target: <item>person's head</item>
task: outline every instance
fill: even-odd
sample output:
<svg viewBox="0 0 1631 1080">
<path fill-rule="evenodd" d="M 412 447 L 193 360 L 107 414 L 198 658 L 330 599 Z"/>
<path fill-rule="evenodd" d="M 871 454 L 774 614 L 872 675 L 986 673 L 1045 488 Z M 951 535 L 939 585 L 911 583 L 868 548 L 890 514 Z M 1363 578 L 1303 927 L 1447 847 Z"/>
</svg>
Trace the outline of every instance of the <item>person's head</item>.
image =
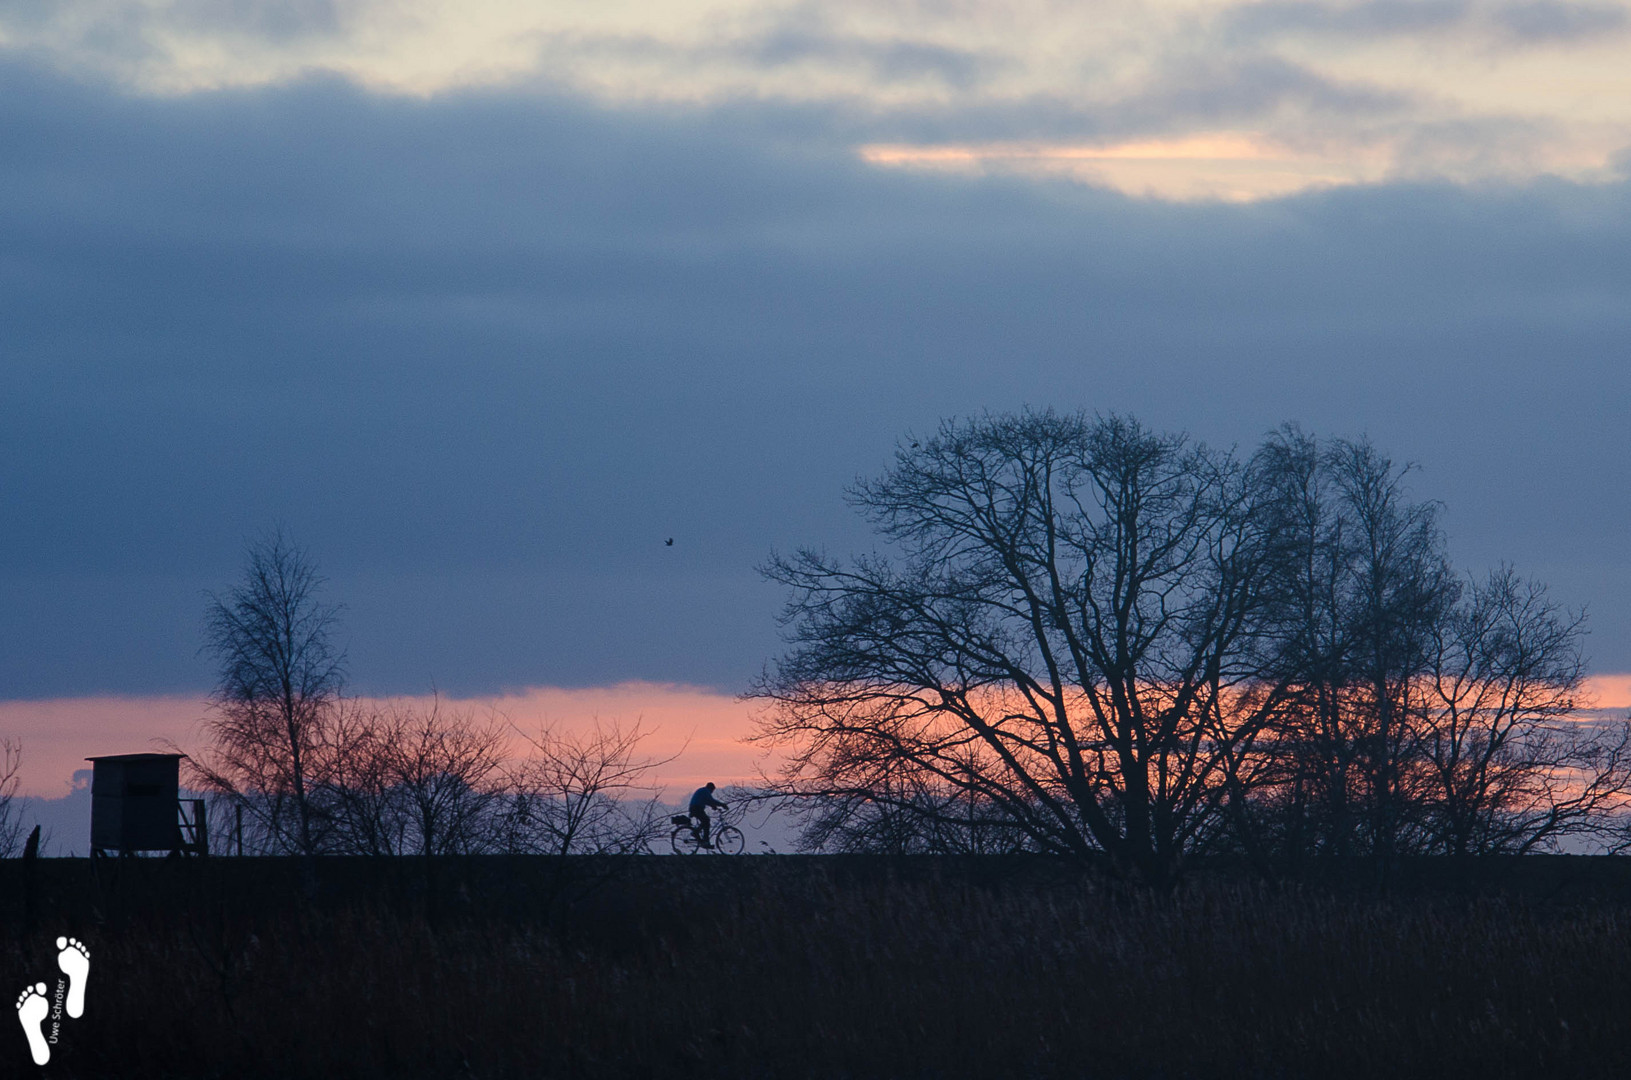
<svg viewBox="0 0 1631 1080">
<path fill-rule="evenodd" d="M 708 791 L 712 792 L 715 788 L 715 783 L 710 781 L 705 786 Z"/>
</svg>

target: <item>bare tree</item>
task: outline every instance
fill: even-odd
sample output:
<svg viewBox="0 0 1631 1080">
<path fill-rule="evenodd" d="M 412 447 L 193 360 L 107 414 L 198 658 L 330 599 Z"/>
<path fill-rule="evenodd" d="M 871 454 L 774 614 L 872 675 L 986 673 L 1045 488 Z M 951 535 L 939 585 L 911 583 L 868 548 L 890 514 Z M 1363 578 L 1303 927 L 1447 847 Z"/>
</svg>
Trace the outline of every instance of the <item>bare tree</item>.
<svg viewBox="0 0 1631 1080">
<path fill-rule="evenodd" d="M 925 814 L 924 803 L 889 786 L 903 760 L 940 788 L 999 817 L 1037 850 L 1084 854 L 1100 850 L 1151 880 L 1167 880 L 1229 795 L 1225 764 L 1251 744 L 1291 690 L 1291 679 L 1264 667 L 1262 569 L 1269 552 L 1243 468 L 1231 458 L 1123 419 L 1029 412 L 943 425 L 936 437 L 898 452 L 894 469 L 851 490 L 852 501 L 899 554 L 840 562 L 810 551 L 772 559 L 765 574 L 795 592 L 784 617 L 792 648 L 755 687 L 769 704 L 758 737 L 790 749 L 781 789 L 796 796 L 871 800 L 905 814 Z M 927 816 L 945 816 L 937 798 Z"/>
<path fill-rule="evenodd" d="M 504 795 L 501 780 L 506 748 L 505 729 L 495 716 L 481 722 L 471 710 L 443 710 L 438 696 L 427 709 L 390 708 L 383 714 L 384 731 L 382 739 L 388 775 L 406 813 L 412 850 L 425 855 L 481 853 L 491 848 L 497 825 L 494 819 Z"/>
<path fill-rule="evenodd" d="M 1355 569 L 1352 620 L 1352 699 L 1349 715 L 1360 720 L 1359 762 L 1367 796 L 1367 836 L 1372 849 L 1383 856 L 1394 853 L 1417 822 L 1410 820 L 1416 775 L 1409 765 L 1417 753 L 1410 719 L 1427 667 L 1427 656 L 1434 628 L 1444 619 L 1459 590 L 1442 550 L 1443 540 L 1436 523 L 1437 504 L 1407 504 L 1403 497 L 1403 473 L 1366 443 L 1337 442 L 1328 456 L 1352 526 L 1351 559 Z"/>
<path fill-rule="evenodd" d="M 1243 842 L 1275 846 L 1281 853 L 1390 853 L 1419 848 L 1428 837 L 1418 812 L 1419 754 L 1412 717 L 1421 707 L 1432 639 L 1459 592 L 1444 556 L 1435 503 L 1411 503 L 1403 485 L 1409 469 L 1397 467 L 1367 443 L 1336 440 L 1324 446 L 1291 425 L 1271 436 L 1254 456 L 1251 479 L 1274 551 L 1263 567 L 1265 590 L 1271 598 L 1270 638 L 1278 643 L 1272 666 L 1294 684 L 1269 733 L 1252 748 L 1257 759 L 1240 765 L 1253 776 L 1255 809 L 1237 816 Z"/>
<path fill-rule="evenodd" d="M 842 562 L 808 550 L 770 562 L 766 575 L 794 590 L 785 618 L 791 648 L 754 689 L 768 703 L 758 737 L 788 750 L 778 790 L 804 804 L 805 842 L 833 849 L 1102 851 L 1151 880 L 1166 880 L 1187 852 L 1242 849 L 1266 862 L 1275 855 L 1527 851 L 1578 833 L 1605 834 L 1631 787 L 1631 727 L 1569 721 L 1581 673 L 1578 618 L 1558 612 L 1539 588 L 1502 570 L 1483 584 L 1463 585 L 1446 559 L 1436 503 L 1411 500 L 1401 468 L 1364 441 L 1319 441 L 1291 426 L 1273 434 L 1246 464 L 1120 418 L 1061 417 L 1049 412 L 944 424 L 936 437 L 898 452 L 894 469 L 850 494 L 894 552 Z"/>
<path fill-rule="evenodd" d="M 319 601 L 322 580 L 312 559 L 280 530 L 250 545 L 241 583 L 224 596 L 212 595 L 206 614 L 206 649 L 217 662 L 217 682 L 212 696 L 213 714 L 205 725 L 212 742 L 208 760 L 195 763 L 199 779 L 209 788 L 230 795 L 261 826 L 269 840 L 279 848 L 313 855 L 322 845 L 323 819 L 310 794 L 324 786 L 311 772 L 325 738 L 323 729 L 344 685 L 343 657 L 332 639 L 339 608 Z"/>
<path fill-rule="evenodd" d="M 1621 809 L 1631 777 L 1631 725 L 1591 723 L 1574 719 L 1584 667 L 1580 650 L 1583 616 L 1561 610 L 1538 583 L 1522 580 L 1508 567 L 1469 588 L 1466 599 L 1435 631 L 1430 681 L 1414 723 L 1425 769 L 1422 796 L 1434 826 L 1434 849 L 1456 855 L 1548 849 L 1569 835 L 1602 833 L 1609 823 L 1608 811 Z"/>
<path fill-rule="evenodd" d="M 25 831 L 16 796 L 20 785 L 20 772 L 22 748 L 19 740 L 7 736 L 0 738 L 0 858 L 11 858 L 20 852 L 24 841 Z"/>
<path fill-rule="evenodd" d="M 533 734 L 516 729 L 529 745 L 528 757 L 515 764 L 509 778 L 504 847 L 509 851 L 559 855 L 643 852 L 660 831 L 663 820 L 651 782 L 653 772 L 678 756 L 659 758 L 640 755 L 640 746 L 649 734 L 638 720 L 631 725 L 597 719 L 592 728 L 569 733 L 548 726 Z"/>
<path fill-rule="evenodd" d="M 339 701 L 325 730 L 326 739 L 318 754 L 325 785 L 319 795 L 329 819 L 331 849 L 348 854 L 378 855 L 479 853 L 496 849 L 507 791 L 505 769 L 507 745 L 506 728 L 495 715 L 482 721 L 472 709 L 446 708 L 437 694 L 427 707 L 398 701 L 381 705 L 355 700 Z"/>
<path fill-rule="evenodd" d="M 528 748 L 524 758 L 510 758 L 510 730 L 496 714 L 481 720 L 471 709 L 445 709 L 438 697 L 430 705 L 341 703 L 320 753 L 326 784 L 321 803 L 330 809 L 333 850 L 357 854 L 463 854 L 495 851 L 563 855 L 640 851 L 657 833 L 660 814 L 648 779 L 653 770 L 673 759 L 641 757 L 637 751 L 647 734 L 639 724 L 597 723 L 592 729 L 567 733 L 547 727 L 535 734 L 513 729 Z"/>
<path fill-rule="evenodd" d="M 410 813 L 397 778 L 395 728 L 371 702 L 340 698 L 326 727 L 322 752 L 327 788 L 323 793 L 323 803 L 331 808 L 333 848 L 340 853 L 373 856 L 403 854 L 409 850 Z"/>
</svg>

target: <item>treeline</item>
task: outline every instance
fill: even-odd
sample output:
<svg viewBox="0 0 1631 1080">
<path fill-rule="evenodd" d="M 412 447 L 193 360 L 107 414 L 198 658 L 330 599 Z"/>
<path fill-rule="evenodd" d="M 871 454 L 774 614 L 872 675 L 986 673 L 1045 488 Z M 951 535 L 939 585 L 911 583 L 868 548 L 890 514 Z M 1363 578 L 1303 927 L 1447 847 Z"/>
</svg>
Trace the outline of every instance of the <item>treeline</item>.
<svg viewBox="0 0 1631 1080">
<path fill-rule="evenodd" d="M 310 557 L 280 532 L 251 545 L 240 585 L 210 602 L 206 640 L 219 670 L 203 749 L 190 757 L 188 784 L 210 794 L 213 848 L 250 854 L 596 854 L 643 851 L 667 821 L 647 781 L 666 761 L 641 754 L 642 726 L 603 721 L 577 732 L 519 730 L 498 716 L 431 703 L 380 703 L 346 696 L 344 659 L 332 639 L 339 608 L 320 599 L 322 581 Z"/>
<path fill-rule="evenodd" d="M 844 562 L 810 550 L 772 559 L 766 574 L 791 589 L 788 651 L 755 689 L 769 705 L 759 736 L 788 754 L 778 789 L 803 816 L 806 847 L 837 851 L 1103 853 L 1151 878 L 1168 878 L 1189 854 L 1232 851 L 1271 861 L 1322 855 L 1479 854 L 1556 850 L 1568 840 L 1616 851 L 1627 839 L 1621 812 L 1631 787 L 1631 725 L 1580 720 L 1583 619 L 1506 565 L 1477 577 L 1451 567 L 1436 504 L 1411 499 L 1402 469 L 1366 441 L 1322 440 L 1288 425 L 1247 456 L 1216 451 L 1125 418 L 1029 412 L 943 425 L 936 436 L 902 447 L 891 470 L 849 493 L 887 551 Z"/>
<path fill-rule="evenodd" d="M 645 782 L 659 762 L 639 755 L 642 728 L 607 722 L 569 735 L 547 730 L 530 735 L 511 729 L 502 719 L 440 705 L 382 705 L 340 698 L 301 731 L 303 783 L 297 788 L 285 742 L 262 739 L 268 717 L 229 710 L 212 722 L 216 741 L 190 768 L 192 784 L 211 795 L 214 850 L 252 854 L 431 855 L 482 854 L 606 854 L 644 851 L 666 828 L 666 814 Z M 526 747 L 524 757 L 511 756 L 516 742 Z"/>
</svg>

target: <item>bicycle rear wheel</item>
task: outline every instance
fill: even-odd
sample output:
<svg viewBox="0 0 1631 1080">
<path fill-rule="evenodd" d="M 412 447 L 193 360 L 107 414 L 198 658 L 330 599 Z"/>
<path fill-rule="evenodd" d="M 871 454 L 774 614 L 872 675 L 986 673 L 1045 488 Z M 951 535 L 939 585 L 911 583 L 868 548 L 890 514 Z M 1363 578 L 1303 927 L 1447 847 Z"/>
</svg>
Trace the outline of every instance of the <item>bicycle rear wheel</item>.
<svg viewBox="0 0 1631 1080">
<path fill-rule="evenodd" d="M 681 825 L 675 827 L 671 835 L 671 846 L 674 853 L 679 854 L 696 854 L 700 849 L 699 840 L 696 832 L 691 826 Z"/>
<path fill-rule="evenodd" d="M 738 854 L 743 851 L 745 844 L 744 834 L 734 826 L 726 825 L 718 829 L 713 838 L 714 847 L 720 854 Z"/>
</svg>

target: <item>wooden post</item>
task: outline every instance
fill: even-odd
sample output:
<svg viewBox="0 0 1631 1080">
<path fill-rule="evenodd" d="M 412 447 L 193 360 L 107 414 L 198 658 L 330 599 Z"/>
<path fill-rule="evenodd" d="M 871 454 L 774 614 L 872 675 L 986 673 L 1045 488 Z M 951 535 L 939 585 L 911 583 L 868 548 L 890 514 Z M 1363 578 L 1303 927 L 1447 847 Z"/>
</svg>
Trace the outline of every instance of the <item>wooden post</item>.
<svg viewBox="0 0 1631 1080">
<path fill-rule="evenodd" d="M 202 856 L 209 856 L 209 836 L 206 805 L 204 799 L 194 799 L 193 803 L 194 809 L 195 833 L 197 848 L 197 855 Z"/>
<path fill-rule="evenodd" d="M 24 895 L 24 914 L 23 927 L 25 934 L 32 932 L 36 921 L 37 905 L 37 864 L 41 833 L 41 826 L 36 823 L 26 842 L 23 853 Z"/>
</svg>

